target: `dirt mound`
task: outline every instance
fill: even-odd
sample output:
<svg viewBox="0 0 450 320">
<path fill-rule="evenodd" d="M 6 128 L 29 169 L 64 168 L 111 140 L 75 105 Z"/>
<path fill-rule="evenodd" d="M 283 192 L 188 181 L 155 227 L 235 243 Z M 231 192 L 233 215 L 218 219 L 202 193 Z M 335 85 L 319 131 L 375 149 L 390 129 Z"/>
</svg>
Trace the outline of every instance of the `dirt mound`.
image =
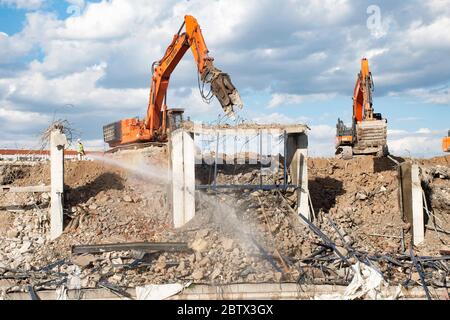
<svg viewBox="0 0 450 320">
<path fill-rule="evenodd" d="M 19 166 L 14 166 L 10 165 L 4 166 L 6 165 L 0 165 L 0 185 L 10 185 L 16 181 L 16 180 L 24 178 L 25 174 L 25 171 Z"/>
<path fill-rule="evenodd" d="M 397 173 L 391 161 L 387 159 L 371 158 L 364 158 L 356 158 L 350 161 L 334 159 L 311 159 L 309 165 L 310 191 L 314 208 L 318 213 L 319 217 L 327 214 L 349 235 L 353 238 L 358 248 L 371 252 L 398 252 L 401 247 L 401 241 L 395 239 L 402 236 L 402 231 L 408 228 L 402 220 L 399 207 Z M 330 228 L 328 220 L 324 219 L 320 226 L 325 230 Z"/>
</svg>

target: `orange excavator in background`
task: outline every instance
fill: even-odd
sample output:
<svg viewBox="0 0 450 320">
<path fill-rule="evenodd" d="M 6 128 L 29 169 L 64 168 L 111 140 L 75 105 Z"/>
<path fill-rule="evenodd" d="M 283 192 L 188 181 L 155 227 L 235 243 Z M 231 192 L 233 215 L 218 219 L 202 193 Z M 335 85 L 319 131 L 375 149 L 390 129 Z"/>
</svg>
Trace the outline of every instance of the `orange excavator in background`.
<svg viewBox="0 0 450 320">
<path fill-rule="evenodd" d="M 443 151 L 446 152 L 450 152 L 450 129 L 448 132 L 448 136 L 443 138 L 442 145 Z"/>
<path fill-rule="evenodd" d="M 183 120 L 183 109 L 168 109 L 165 102 L 171 74 L 190 47 L 197 65 L 199 76 L 199 86 L 203 100 L 209 102 L 214 95 L 219 101 L 225 113 L 230 117 L 234 117 L 235 107 L 243 108 L 240 95 L 232 83 L 229 75 L 216 68 L 213 63 L 214 59 L 208 55 L 209 51 L 205 43 L 199 24 L 194 17 L 187 15 L 181 27 L 160 61 L 153 63 L 152 68 L 153 73 L 147 114 L 144 119 L 133 118 L 124 120 L 104 126 L 103 130 L 104 140 L 112 148 L 150 142 L 167 142 L 168 136 L 168 131 L 176 129 Z M 203 90 L 205 84 L 210 84 L 211 90 L 206 96 Z M 181 33 L 185 26 L 185 32 Z"/>
<path fill-rule="evenodd" d="M 361 62 L 361 70 L 358 76 L 354 91 L 353 100 L 353 116 L 352 127 L 347 127 L 341 119 L 338 119 L 336 141 L 336 155 L 341 158 L 346 159 L 350 159 L 355 155 L 366 155 L 375 154 L 380 157 L 388 155 L 387 136 L 387 120 L 383 118 L 381 114 L 374 112 L 372 95 L 374 90 L 373 78 L 369 68 L 369 64 L 368 60 L 364 58 Z"/>
</svg>

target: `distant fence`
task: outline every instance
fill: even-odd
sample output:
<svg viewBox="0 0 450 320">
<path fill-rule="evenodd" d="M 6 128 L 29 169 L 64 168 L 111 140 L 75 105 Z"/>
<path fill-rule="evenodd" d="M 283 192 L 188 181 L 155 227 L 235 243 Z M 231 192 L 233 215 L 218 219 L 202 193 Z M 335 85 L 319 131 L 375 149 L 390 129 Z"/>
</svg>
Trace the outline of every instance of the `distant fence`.
<svg viewBox="0 0 450 320">
<path fill-rule="evenodd" d="M 7 149 L 0 149 L 0 161 L 48 161 L 50 158 L 50 152 L 47 150 L 29 150 Z M 65 150 L 64 155 L 65 159 L 75 159 L 77 156 L 77 151 L 71 150 Z M 86 152 L 86 156 L 93 155 L 102 155 L 104 152 Z"/>
</svg>

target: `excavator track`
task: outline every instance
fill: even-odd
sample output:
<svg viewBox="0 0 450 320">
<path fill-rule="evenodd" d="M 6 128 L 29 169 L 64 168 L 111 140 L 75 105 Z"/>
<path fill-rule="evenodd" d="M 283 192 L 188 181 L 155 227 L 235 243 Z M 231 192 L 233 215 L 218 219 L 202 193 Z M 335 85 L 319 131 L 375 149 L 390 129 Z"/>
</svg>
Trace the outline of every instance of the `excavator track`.
<svg viewBox="0 0 450 320">
<path fill-rule="evenodd" d="M 113 154 L 117 153 L 121 151 L 138 150 L 144 149 L 150 147 L 164 147 L 168 144 L 165 142 L 149 142 L 147 143 L 137 143 L 121 146 L 115 147 L 105 152 L 107 154 Z"/>
</svg>

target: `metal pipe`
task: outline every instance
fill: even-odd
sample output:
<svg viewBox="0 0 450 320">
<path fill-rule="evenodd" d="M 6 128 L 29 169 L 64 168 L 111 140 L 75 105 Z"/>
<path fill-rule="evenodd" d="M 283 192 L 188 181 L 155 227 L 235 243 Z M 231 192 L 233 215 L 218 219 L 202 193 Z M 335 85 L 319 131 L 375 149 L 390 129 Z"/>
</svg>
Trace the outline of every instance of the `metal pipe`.
<svg viewBox="0 0 450 320">
<path fill-rule="evenodd" d="M 296 188 L 296 186 L 294 185 L 241 185 L 217 185 L 213 186 L 209 185 L 196 185 L 196 190 L 217 189 L 239 189 L 260 190 L 284 190 L 290 188 Z"/>
<path fill-rule="evenodd" d="M 263 131 L 259 130 L 260 142 L 260 148 L 259 152 L 260 158 L 260 186 L 264 185 L 263 184 L 263 166 L 262 155 L 263 143 L 262 132 Z"/>
<path fill-rule="evenodd" d="M 218 161 L 219 144 L 219 140 L 220 136 L 219 132 L 217 133 L 216 148 L 215 160 L 214 177 L 214 187 L 216 187 L 217 183 L 217 179 Z"/>
<path fill-rule="evenodd" d="M 284 165 L 283 171 L 284 169 L 284 185 L 287 185 L 287 131 L 284 131 Z"/>
<path fill-rule="evenodd" d="M 123 243 L 115 244 L 93 245 L 80 245 L 72 246 L 72 253 L 75 254 L 98 253 L 110 252 L 119 251 L 133 251 L 151 252 L 155 251 L 176 252 L 184 252 L 190 250 L 187 243 L 152 243 L 144 242 L 142 243 Z"/>
</svg>

